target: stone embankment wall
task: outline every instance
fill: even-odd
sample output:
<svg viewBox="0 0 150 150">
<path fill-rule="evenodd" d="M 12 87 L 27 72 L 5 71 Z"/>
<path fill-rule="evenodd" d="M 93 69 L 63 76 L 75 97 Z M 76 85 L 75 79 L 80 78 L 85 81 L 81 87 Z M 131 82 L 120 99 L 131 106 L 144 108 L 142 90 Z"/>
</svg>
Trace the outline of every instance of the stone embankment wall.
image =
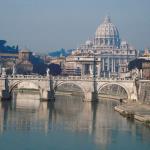
<svg viewBox="0 0 150 150">
<path fill-rule="evenodd" d="M 145 103 L 149 103 L 150 105 L 150 80 L 140 80 L 138 84 L 139 88 L 138 86 L 138 97 L 139 101 L 143 103 L 144 102 Z"/>
</svg>

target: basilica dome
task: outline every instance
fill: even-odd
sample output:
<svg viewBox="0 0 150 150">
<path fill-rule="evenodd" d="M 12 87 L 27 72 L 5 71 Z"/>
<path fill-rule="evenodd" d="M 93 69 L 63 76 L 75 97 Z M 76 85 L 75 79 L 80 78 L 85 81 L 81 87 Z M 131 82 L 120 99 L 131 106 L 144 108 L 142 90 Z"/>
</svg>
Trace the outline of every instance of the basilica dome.
<svg viewBox="0 0 150 150">
<path fill-rule="evenodd" d="M 110 17 L 106 16 L 103 23 L 97 28 L 95 35 L 96 45 L 98 44 L 99 45 L 116 46 L 117 48 L 120 44 L 119 33 L 117 28 L 111 21 Z"/>
<path fill-rule="evenodd" d="M 96 33 L 96 37 L 105 37 L 103 36 L 108 37 L 115 36 L 119 36 L 119 33 L 117 27 L 113 24 L 112 23 L 110 19 L 110 17 L 106 16 L 103 23 L 97 28 Z"/>
</svg>

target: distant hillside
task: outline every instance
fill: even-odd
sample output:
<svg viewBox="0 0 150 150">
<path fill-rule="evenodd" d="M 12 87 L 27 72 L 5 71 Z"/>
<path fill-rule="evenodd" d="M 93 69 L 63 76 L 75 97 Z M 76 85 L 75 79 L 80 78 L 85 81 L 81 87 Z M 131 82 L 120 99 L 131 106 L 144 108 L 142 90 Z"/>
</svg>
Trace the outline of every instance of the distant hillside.
<svg viewBox="0 0 150 150">
<path fill-rule="evenodd" d="M 18 53 L 19 48 L 17 47 L 19 46 L 12 46 L 6 45 L 7 41 L 4 40 L 0 40 L 0 53 Z"/>
<path fill-rule="evenodd" d="M 72 49 L 66 50 L 62 48 L 62 49 L 51 52 L 47 53 L 50 54 L 48 55 L 54 57 L 65 56 L 65 57 L 71 54 L 74 49 Z"/>
</svg>

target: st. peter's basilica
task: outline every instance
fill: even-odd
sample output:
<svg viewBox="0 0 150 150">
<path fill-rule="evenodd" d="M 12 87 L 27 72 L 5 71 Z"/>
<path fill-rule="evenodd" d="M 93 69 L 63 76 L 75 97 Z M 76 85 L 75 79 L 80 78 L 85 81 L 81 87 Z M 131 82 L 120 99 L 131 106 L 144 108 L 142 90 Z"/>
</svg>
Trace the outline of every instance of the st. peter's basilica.
<svg viewBox="0 0 150 150">
<path fill-rule="evenodd" d="M 138 54 L 138 51 L 127 43 L 126 41 L 122 41 L 119 35 L 119 32 L 117 28 L 111 21 L 110 17 L 106 16 L 102 24 L 100 24 L 96 31 L 95 36 L 92 40 L 89 40 L 85 42 L 86 43 L 80 46 L 80 47 L 73 51 L 71 55 L 66 58 L 65 67 L 67 72 L 68 70 L 69 72 L 69 68 L 72 70 L 79 70 L 77 71 L 81 73 L 81 75 L 87 75 L 91 76 L 93 75 L 94 65 L 94 61 L 96 61 L 96 73 L 98 77 L 110 76 L 108 77 L 114 76 L 116 77 L 123 73 L 127 72 L 127 68 L 129 61 L 130 61 L 136 58 Z"/>
</svg>

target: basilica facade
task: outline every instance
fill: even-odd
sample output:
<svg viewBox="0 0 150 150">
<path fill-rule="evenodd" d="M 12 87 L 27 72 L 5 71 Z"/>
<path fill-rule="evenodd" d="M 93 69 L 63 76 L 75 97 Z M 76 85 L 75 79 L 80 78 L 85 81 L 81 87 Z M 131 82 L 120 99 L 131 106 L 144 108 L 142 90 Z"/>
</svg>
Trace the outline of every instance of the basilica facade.
<svg viewBox="0 0 150 150">
<path fill-rule="evenodd" d="M 71 66 L 71 68 L 76 70 L 77 69 L 81 71 L 81 75 L 88 75 L 92 76 L 94 71 L 95 71 L 98 77 L 105 77 L 109 76 L 109 77 L 113 76 L 118 77 L 122 73 L 128 72 L 127 67 L 129 62 L 137 57 L 138 53 L 138 51 L 127 43 L 126 41 L 122 41 L 119 35 L 119 32 L 117 28 L 111 21 L 110 17 L 106 16 L 103 22 L 97 29 L 95 35 L 95 37 L 91 40 L 86 41 L 84 45 L 83 43 L 80 47 L 73 51 L 71 55 L 66 58 L 65 68 L 67 69 L 67 67 Z M 95 62 L 96 70 L 94 70 L 94 62 Z"/>
</svg>

